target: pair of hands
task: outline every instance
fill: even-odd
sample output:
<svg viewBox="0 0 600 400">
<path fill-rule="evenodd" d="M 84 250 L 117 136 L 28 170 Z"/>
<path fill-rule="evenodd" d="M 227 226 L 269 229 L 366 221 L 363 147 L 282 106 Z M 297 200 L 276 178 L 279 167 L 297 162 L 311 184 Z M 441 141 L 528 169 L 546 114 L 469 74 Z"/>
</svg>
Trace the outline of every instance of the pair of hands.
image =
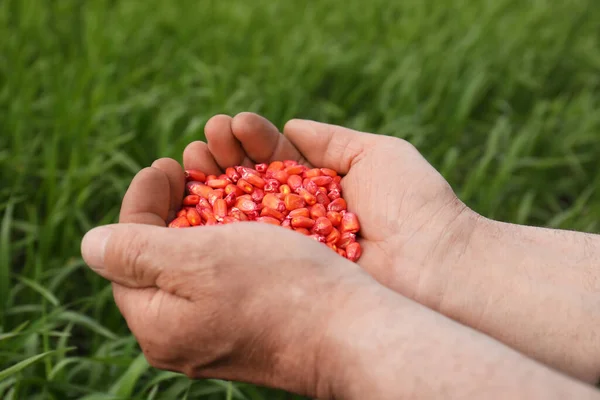
<svg viewBox="0 0 600 400">
<path fill-rule="evenodd" d="M 263 224 L 237 224 L 189 229 L 165 229 L 166 222 L 173 217 L 181 203 L 185 181 L 182 167 L 174 160 L 161 158 L 135 176 L 121 206 L 120 224 L 93 229 L 81 242 L 84 259 L 97 273 L 112 281 L 115 300 L 150 363 L 158 368 L 179 371 L 195 378 L 210 377 L 251 382 L 324 398 L 339 396 L 357 375 L 365 376 L 364 365 L 379 362 L 388 351 L 376 342 L 387 319 L 426 315 L 432 329 L 440 329 L 440 336 L 453 337 L 457 326 L 437 321 L 438 315 L 414 304 L 408 298 L 485 332 L 481 307 L 462 307 L 458 314 L 452 306 L 451 291 L 459 276 L 464 279 L 459 285 L 466 284 L 472 275 L 460 266 L 473 258 L 473 237 L 490 224 L 459 201 L 446 181 L 410 144 L 402 140 L 305 120 L 292 120 L 285 126 L 283 136 L 272 123 L 255 114 L 243 113 L 233 118 L 221 115 L 211 119 L 206 126 L 207 143 L 193 142 L 184 151 L 184 167 L 218 175 L 228 166 L 294 159 L 305 165 L 331 168 L 346 176 L 341 180 L 348 206 L 360 217 L 363 253 L 359 267 L 303 235 Z M 352 372 L 348 364 L 363 365 L 361 372 Z M 537 358 L 545 359 L 533 346 L 530 353 Z M 396 315 L 404 306 L 413 311 Z"/>
</svg>

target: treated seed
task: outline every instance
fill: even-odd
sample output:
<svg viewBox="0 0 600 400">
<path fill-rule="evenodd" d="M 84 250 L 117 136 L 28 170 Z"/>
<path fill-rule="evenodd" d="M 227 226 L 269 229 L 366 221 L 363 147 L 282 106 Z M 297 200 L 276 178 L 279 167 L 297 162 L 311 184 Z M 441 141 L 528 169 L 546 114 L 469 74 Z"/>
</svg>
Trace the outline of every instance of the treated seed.
<svg viewBox="0 0 600 400">
<path fill-rule="evenodd" d="M 338 248 L 337 251 L 338 254 L 343 257 L 346 258 L 346 254 L 345 250 Z"/>
<path fill-rule="evenodd" d="M 312 205 L 316 204 L 317 200 L 315 196 L 305 189 L 304 188 L 300 188 L 298 192 L 299 194 L 304 200 L 307 204 L 312 206 Z"/>
<path fill-rule="evenodd" d="M 331 243 L 327 242 L 326 245 L 334 251 L 338 252 L 337 251 L 337 246 L 333 243 Z"/>
<path fill-rule="evenodd" d="M 282 170 L 283 171 L 278 171 L 274 173 L 273 178 L 277 180 L 280 184 L 286 184 L 289 178 L 289 174 L 286 172 Z"/>
<path fill-rule="evenodd" d="M 315 183 L 318 186 L 326 186 L 332 183 L 333 181 L 332 177 L 328 176 L 319 176 L 311 178 L 311 181 Z"/>
<path fill-rule="evenodd" d="M 322 174 L 326 176 L 332 177 L 333 178 L 337 176 L 338 175 L 336 171 L 332 169 L 326 168 L 320 168 Z"/>
<path fill-rule="evenodd" d="M 212 209 L 205 208 L 198 211 L 204 221 L 206 225 L 213 225 L 217 223 L 217 221 L 212 210 Z"/>
<path fill-rule="evenodd" d="M 309 218 L 305 217 L 296 217 L 291 219 L 291 225 L 295 228 L 303 228 L 310 229 L 315 225 L 315 221 Z"/>
<path fill-rule="evenodd" d="M 198 205 L 195 207 L 198 209 L 204 208 L 208 208 L 212 209 L 212 207 L 208 201 L 207 199 L 200 197 Z"/>
<path fill-rule="evenodd" d="M 340 248 L 344 249 L 351 243 L 355 242 L 356 240 L 356 235 L 352 233 L 348 232 L 346 232 L 341 234 L 339 239 L 336 244 Z"/>
<path fill-rule="evenodd" d="M 275 161 L 271 162 L 267 169 L 267 171 L 271 171 L 273 173 L 283 170 L 285 167 L 284 162 L 280 161 Z"/>
<path fill-rule="evenodd" d="M 290 175 L 288 179 L 287 183 L 293 192 L 297 192 L 302 186 L 302 178 L 298 175 Z"/>
<path fill-rule="evenodd" d="M 213 212 L 217 220 L 220 221 L 226 216 L 227 216 L 227 204 L 225 200 L 223 199 L 217 199 L 214 204 L 213 207 Z"/>
<path fill-rule="evenodd" d="M 317 193 L 319 188 L 317 184 L 314 181 L 310 180 L 304 185 L 304 186 L 307 191 L 313 195 L 317 195 L 315 194 Z"/>
<path fill-rule="evenodd" d="M 239 179 L 237 183 L 237 187 L 244 192 L 249 194 L 253 192 L 254 191 L 254 187 L 244 179 Z"/>
<path fill-rule="evenodd" d="M 327 236 L 326 241 L 329 243 L 336 244 L 339 240 L 341 235 L 340 231 L 335 228 L 333 228 L 330 234 Z"/>
<path fill-rule="evenodd" d="M 294 160 L 284 160 L 283 163 L 285 167 L 290 167 L 298 165 L 298 162 Z"/>
<path fill-rule="evenodd" d="M 255 167 L 256 171 L 258 171 L 260 173 L 265 173 L 267 169 L 267 164 L 263 163 L 259 164 L 256 164 Z"/>
<path fill-rule="evenodd" d="M 358 218 L 356 214 L 350 212 L 346 212 L 343 216 L 341 224 L 341 231 L 343 232 L 347 232 L 356 233 L 360 230 L 360 226 Z"/>
<path fill-rule="evenodd" d="M 237 199 L 235 207 L 245 213 L 250 217 L 250 213 L 255 212 L 256 212 L 257 206 L 251 199 L 241 197 Z"/>
<path fill-rule="evenodd" d="M 340 226 L 341 225 L 342 217 L 341 213 L 334 211 L 328 211 L 326 217 L 331 221 L 333 226 L 336 227 Z"/>
<path fill-rule="evenodd" d="M 290 211 L 287 217 L 288 219 L 292 219 L 296 217 L 302 217 L 309 218 L 310 216 L 309 210 L 306 208 L 300 208 Z"/>
<path fill-rule="evenodd" d="M 222 175 L 219 175 L 217 179 L 224 180 L 228 181 L 228 183 L 232 183 L 230 178 L 225 174 L 220 174 Z"/>
<path fill-rule="evenodd" d="M 177 212 L 176 217 L 179 217 L 184 216 L 184 218 L 187 214 L 187 210 L 186 209 L 182 209 Z"/>
<path fill-rule="evenodd" d="M 340 198 L 333 200 L 328 206 L 328 211 L 335 211 L 339 212 L 347 210 L 347 205 L 346 201 L 342 198 Z"/>
<path fill-rule="evenodd" d="M 320 191 L 318 191 L 316 195 L 317 203 L 318 203 L 326 207 L 327 206 L 329 205 L 331 201 L 327 195 L 327 194 Z"/>
<path fill-rule="evenodd" d="M 310 208 L 310 216 L 311 218 L 316 220 L 321 217 L 326 217 L 327 211 L 325 207 L 321 204 L 317 203 Z"/>
<path fill-rule="evenodd" d="M 210 180 L 217 179 L 217 176 L 215 175 L 209 175 L 206 177 L 206 181 Z"/>
<path fill-rule="evenodd" d="M 283 213 L 268 207 L 264 207 L 261 211 L 260 215 L 264 217 L 271 217 L 280 220 L 282 220 L 286 217 Z"/>
<path fill-rule="evenodd" d="M 259 217 L 255 220 L 258 222 L 266 223 L 278 226 L 282 225 L 280 224 L 282 223 L 278 220 L 272 217 L 266 216 L 263 216 Z"/>
<path fill-rule="evenodd" d="M 325 238 L 324 236 L 317 234 L 312 234 L 308 236 L 315 240 L 321 243 L 326 243 Z"/>
<path fill-rule="evenodd" d="M 236 198 L 237 196 L 234 194 L 236 193 L 231 193 L 227 195 L 224 199 L 226 203 L 228 208 L 233 206 L 235 204 Z"/>
<path fill-rule="evenodd" d="M 288 211 L 291 211 L 299 208 L 303 208 L 305 204 L 305 200 L 301 196 L 294 194 L 290 193 L 290 194 L 285 195 L 284 203 L 285 207 Z"/>
<path fill-rule="evenodd" d="M 285 170 L 286 173 L 291 176 L 292 175 L 299 175 L 303 173 L 305 169 L 305 167 L 301 165 L 294 165 L 292 166 L 288 166 Z"/>
<path fill-rule="evenodd" d="M 305 174 L 305 178 L 310 178 L 320 176 L 323 174 L 319 168 L 314 168 L 306 171 L 305 170 L 304 176 Z"/>
<path fill-rule="evenodd" d="M 238 181 L 241 177 L 239 173 L 232 167 L 230 167 L 226 169 L 226 174 L 233 183 L 237 183 Z"/>
<path fill-rule="evenodd" d="M 208 195 L 214 190 L 200 182 L 196 181 L 191 181 L 186 183 L 186 188 L 190 195 L 191 194 L 197 195 L 204 198 L 208 198 Z"/>
<path fill-rule="evenodd" d="M 334 177 L 333 180 L 333 181 L 337 183 L 341 183 L 342 177 L 338 175 L 339 176 Z"/>
<path fill-rule="evenodd" d="M 263 199 L 265 194 L 263 190 L 256 187 L 251 195 L 252 200 L 257 203 L 260 203 Z"/>
<path fill-rule="evenodd" d="M 229 213 L 229 217 L 230 216 L 240 221 L 248 221 L 248 216 L 237 208 L 233 207 Z"/>
<path fill-rule="evenodd" d="M 219 199 L 223 199 L 224 195 L 224 190 L 220 189 L 215 189 L 209 194 L 208 199 L 209 204 L 214 207 L 215 201 Z"/>
<path fill-rule="evenodd" d="M 202 171 L 196 170 L 186 170 L 185 172 L 185 176 L 187 180 L 192 181 L 205 181 L 206 177 L 206 176 Z"/>
<path fill-rule="evenodd" d="M 341 198 L 341 193 L 337 190 L 333 190 L 329 192 L 328 197 L 333 201 L 338 199 Z"/>
<path fill-rule="evenodd" d="M 185 197 L 184 198 L 182 204 L 185 206 L 194 206 L 198 204 L 200 200 L 200 196 L 196 195 L 189 195 Z"/>
<path fill-rule="evenodd" d="M 325 217 L 321 217 L 316 220 L 313 228 L 313 232 L 320 235 L 325 236 L 329 235 L 332 232 L 333 228 L 331 221 Z"/>
<path fill-rule="evenodd" d="M 281 227 L 292 230 L 291 224 L 291 220 L 286 219 L 281 223 Z"/>
<path fill-rule="evenodd" d="M 180 216 L 171 221 L 168 226 L 171 228 L 181 228 L 187 227 L 191 226 L 186 216 Z"/>
<path fill-rule="evenodd" d="M 340 193 L 342 192 L 342 188 L 341 184 L 334 181 L 333 181 L 328 185 L 327 186 L 327 190 L 329 191 L 336 190 L 340 192 Z"/>
<path fill-rule="evenodd" d="M 305 228 L 298 228 L 293 230 L 296 230 L 294 231 L 308 236 L 311 234 L 309 230 Z"/>
<path fill-rule="evenodd" d="M 290 194 L 292 191 L 290 187 L 286 184 L 284 184 L 279 187 L 280 194 L 281 193 L 285 195 Z"/>
<path fill-rule="evenodd" d="M 266 183 L 264 187 L 264 191 L 270 193 L 274 193 L 279 191 L 280 183 L 278 180 L 274 179 L 266 179 L 265 181 Z"/>
<path fill-rule="evenodd" d="M 359 243 L 357 242 L 353 242 L 355 243 L 350 243 L 346 248 L 346 257 L 351 261 L 355 262 L 359 259 L 362 254 L 362 249 Z"/>
<path fill-rule="evenodd" d="M 190 208 L 189 210 L 188 208 L 186 215 L 187 219 L 191 226 L 197 226 L 202 225 L 202 220 L 200 215 L 195 208 Z"/>
<path fill-rule="evenodd" d="M 262 201 L 262 206 L 267 207 L 281 212 L 285 210 L 286 206 L 284 202 L 278 198 L 275 194 L 269 193 L 264 196 L 264 197 Z"/>
<path fill-rule="evenodd" d="M 252 185 L 261 189 L 264 189 L 266 183 L 264 179 L 259 176 L 259 175 L 251 173 L 246 173 L 248 174 L 243 174 L 242 176 L 246 181 Z"/>
<path fill-rule="evenodd" d="M 227 224 L 240 222 L 239 220 L 235 218 L 230 216 L 223 217 L 222 224 Z"/>
<path fill-rule="evenodd" d="M 231 193 L 235 193 L 236 196 L 239 196 L 244 194 L 245 193 L 241 188 L 236 185 L 230 183 L 230 184 L 227 185 L 224 190 L 226 195 L 228 195 Z"/>
</svg>

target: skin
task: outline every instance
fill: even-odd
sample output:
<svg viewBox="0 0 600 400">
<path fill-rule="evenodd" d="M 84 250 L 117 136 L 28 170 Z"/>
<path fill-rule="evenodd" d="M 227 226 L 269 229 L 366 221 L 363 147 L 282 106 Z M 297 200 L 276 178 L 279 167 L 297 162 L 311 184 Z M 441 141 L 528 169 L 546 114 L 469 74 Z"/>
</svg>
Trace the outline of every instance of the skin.
<svg viewBox="0 0 600 400">
<path fill-rule="evenodd" d="M 358 211 L 362 226 L 364 254 L 358 267 L 312 240 L 280 228 L 259 224 L 238 224 L 197 229 L 165 229 L 181 202 L 184 180 L 182 167 L 174 160 L 160 159 L 135 177 L 123 201 L 119 224 L 91 230 L 82 241 L 82 255 L 95 272 L 112 281 L 116 302 L 150 363 L 156 367 L 183 372 L 194 378 L 207 377 L 245 381 L 321 398 L 582 398 L 596 398 L 593 389 L 552 370 L 472 328 L 476 328 L 553 367 L 585 380 L 597 375 L 593 284 L 589 284 L 595 260 L 595 236 L 578 242 L 575 233 L 560 233 L 495 223 L 478 216 L 459 201 L 443 178 L 405 141 L 308 121 L 290 121 L 281 135 L 273 125 L 257 115 L 245 113 L 234 117 L 216 116 L 205 126 L 208 143 L 194 142 L 184 152 L 184 167 L 217 174 L 226 166 L 287 159 L 334 169 L 346 175 L 341 184 L 350 209 Z M 574 266 L 563 253 L 577 251 L 580 244 L 583 252 Z"/>
</svg>

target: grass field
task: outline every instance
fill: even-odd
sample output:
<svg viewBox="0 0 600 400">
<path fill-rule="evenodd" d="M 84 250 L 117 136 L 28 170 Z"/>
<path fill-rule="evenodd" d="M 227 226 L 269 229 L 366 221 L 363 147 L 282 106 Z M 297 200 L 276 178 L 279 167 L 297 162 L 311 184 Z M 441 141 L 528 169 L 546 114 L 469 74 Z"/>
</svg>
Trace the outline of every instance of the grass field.
<svg viewBox="0 0 600 400">
<path fill-rule="evenodd" d="M 186 143 L 203 137 L 203 125 L 214 113 L 260 112 L 280 126 L 291 117 L 310 118 L 408 139 L 445 175 L 465 203 L 486 216 L 512 222 L 597 232 L 600 226 L 600 9 L 597 0 L 410 0 L 228 1 L 98 0 L 3 0 L 0 9 L 0 399 L 285 399 L 287 394 L 215 380 L 191 382 L 186 377 L 149 368 L 113 302 L 109 285 L 88 271 L 80 258 L 79 243 L 85 230 L 116 220 L 122 196 L 134 174 L 160 156 L 179 158 Z"/>
</svg>

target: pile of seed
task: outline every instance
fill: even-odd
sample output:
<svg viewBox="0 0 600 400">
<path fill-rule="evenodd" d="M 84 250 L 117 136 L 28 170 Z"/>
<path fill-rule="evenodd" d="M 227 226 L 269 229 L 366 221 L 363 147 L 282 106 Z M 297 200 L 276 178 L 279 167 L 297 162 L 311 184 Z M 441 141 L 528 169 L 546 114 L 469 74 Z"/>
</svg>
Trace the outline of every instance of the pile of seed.
<svg viewBox="0 0 600 400">
<path fill-rule="evenodd" d="M 207 176 L 200 170 L 186 170 L 186 195 L 183 200 L 183 206 L 174 220 L 170 222 L 169 227 L 177 228 L 224 224 L 248 221 L 255 221 L 275 225 L 301 233 L 325 244 L 340 255 L 352 261 L 356 261 L 360 258 L 362 251 L 360 244 L 356 241 L 356 235 L 361 228 L 356 214 L 348 211 L 346 202 L 342 196 L 341 178 L 336 171 L 325 168 L 308 168 L 293 161 L 275 161 L 270 164 L 258 164 L 253 168 L 239 166 L 227 168 L 226 173 L 219 176 L 211 175 Z"/>
</svg>

